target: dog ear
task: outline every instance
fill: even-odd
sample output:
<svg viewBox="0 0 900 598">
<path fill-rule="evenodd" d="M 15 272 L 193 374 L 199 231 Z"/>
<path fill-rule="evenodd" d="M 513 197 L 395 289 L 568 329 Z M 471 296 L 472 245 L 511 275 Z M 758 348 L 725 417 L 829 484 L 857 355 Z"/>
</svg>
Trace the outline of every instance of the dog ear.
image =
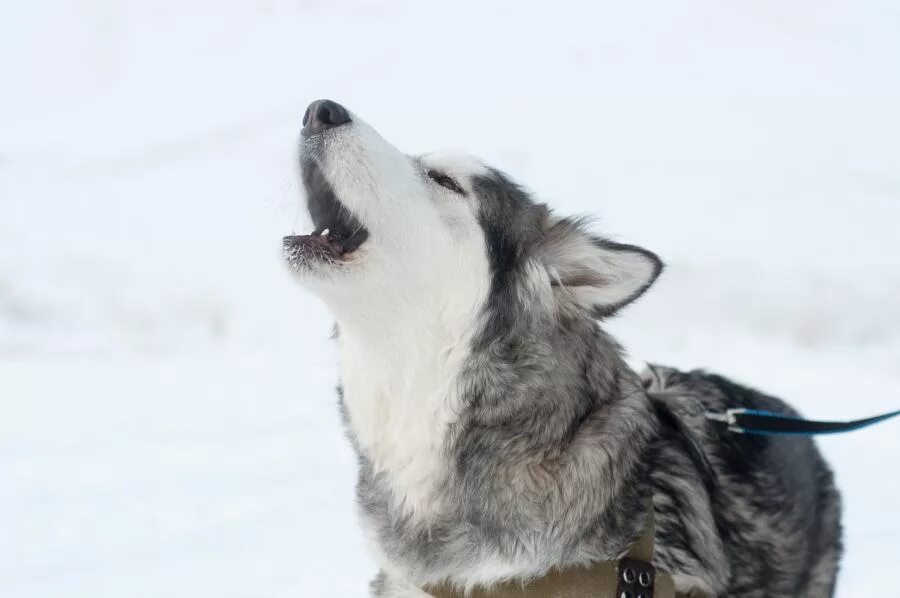
<svg viewBox="0 0 900 598">
<path fill-rule="evenodd" d="M 570 219 L 554 219 L 550 217 L 538 251 L 541 260 L 548 272 L 555 292 L 591 311 L 597 318 L 610 316 L 639 297 L 652 285 L 663 269 L 662 261 L 654 253 L 639 247 L 614 242 L 589 234 L 584 220 Z"/>
</svg>

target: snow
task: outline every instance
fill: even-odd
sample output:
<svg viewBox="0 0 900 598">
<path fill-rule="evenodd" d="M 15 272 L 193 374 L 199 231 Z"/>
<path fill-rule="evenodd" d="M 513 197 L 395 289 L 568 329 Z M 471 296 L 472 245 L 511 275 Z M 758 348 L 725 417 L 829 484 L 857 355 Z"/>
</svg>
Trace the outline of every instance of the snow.
<svg viewBox="0 0 900 598">
<path fill-rule="evenodd" d="M 811 416 L 849 419 L 895 408 L 900 402 L 900 143 L 900 12 L 890 0 L 719 3 L 711 0 L 678 2 L 427 3 L 410 0 L 206 2 L 93 0 L 6 3 L 0 10 L 0 506 L 0 596 L 17 598 L 183 596 L 243 597 L 362 596 L 375 567 L 365 553 L 353 510 L 354 458 L 342 434 L 332 392 L 336 374 L 328 312 L 291 282 L 279 260 L 281 235 L 309 228 L 299 204 L 295 149 L 302 111 L 310 100 L 329 96 L 351 107 L 407 152 L 460 147 L 504 168 L 564 213 L 595 213 L 605 234 L 659 251 L 670 266 L 655 290 L 610 325 L 635 360 L 711 368 L 785 397 Z M 900 453 L 896 422 L 866 431 L 820 440 L 845 495 L 847 548 L 838 596 L 900 595 L 900 577 L 885 574 L 900 539 L 900 488 L 892 473 Z"/>
</svg>

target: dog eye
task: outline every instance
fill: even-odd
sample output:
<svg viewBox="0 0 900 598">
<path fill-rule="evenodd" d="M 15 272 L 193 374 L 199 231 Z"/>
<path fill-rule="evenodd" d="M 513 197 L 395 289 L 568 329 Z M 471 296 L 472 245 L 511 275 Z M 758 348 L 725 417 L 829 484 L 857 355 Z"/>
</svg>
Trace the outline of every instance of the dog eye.
<svg viewBox="0 0 900 598">
<path fill-rule="evenodd" d="M 465 195 L 464 191 L 458 183 L 454 179 L 447 175 L 434 170 L 428 170 L 427 175 L 434 181 L 443 187 L 461 195 Z"/>
</svg>

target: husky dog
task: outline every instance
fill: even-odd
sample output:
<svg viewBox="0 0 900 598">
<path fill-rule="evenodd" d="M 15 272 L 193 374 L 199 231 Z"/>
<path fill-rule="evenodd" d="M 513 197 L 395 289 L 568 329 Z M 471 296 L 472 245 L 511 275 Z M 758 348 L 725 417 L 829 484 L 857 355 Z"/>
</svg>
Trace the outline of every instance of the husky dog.
<svg viewBox="0 0 900 598">
<path fill-rule="evenodd" d="M 784 402 L 712 374 L 651 366 L 642 377 L 626 366 L 620 347 L 599 324 L 642 295 L 663 270 L 661 260 L 648 250 L 597 237 L 583 220 L 559 217 L 500 172 L 471 157 L 436 154 L 411 156 L 401 153 L 364 122 L 334 101 L 314 101 L 304 118 L 300 164 L 314 233 L 284 238 L 285 259 L 302 284 L 325 301 L 336 319 L 341 371 L 340 404 L 351 441 L 359 455 L 358 504 L 362 527 L 381 571 L 371 585 L 374 597 L 428 597 L 423 588 L 447 583 L 463 590 L 543 576 L 548 570 L 620 558 L 642 534 L 651 503 L 655 520 L 656 567 L 673 575 L 679 593 L 709 596 L 819 598 L 832 596 L 841 549 L 840 500 L 829 469 L 810 439 L 727 434 L 706 419 L 704 413 L 740 406 L 794 413 Z"/>
</svg>

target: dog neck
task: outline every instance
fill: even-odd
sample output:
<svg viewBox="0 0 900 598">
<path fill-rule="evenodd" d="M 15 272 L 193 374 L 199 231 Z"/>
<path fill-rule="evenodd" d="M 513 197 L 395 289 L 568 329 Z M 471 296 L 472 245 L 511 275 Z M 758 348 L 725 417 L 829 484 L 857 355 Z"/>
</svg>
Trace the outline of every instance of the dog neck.
<svg viewBox="0 0 900 598">
<path fill-rule="evenodd" d="M 440 507 L 435 490 L 447 474 L 446 460 L 441 457 L 448 428 L 458 412 L 459 396 L 456 386 L 458 376 L 471 351 L 471 340 L 477 328 L 479 305 L 476 297 L 452 303 L 445 298 L 416 295 L 408 299 L 369 303 L 361 310 L 354 306 L 334 310 L 338 318 L 338 337 L 344 406 L 351 434 L 359 451 L 377 473 L 383 474 L 398 505 L 418 514 L 427 514 Z"/>
</svg>

